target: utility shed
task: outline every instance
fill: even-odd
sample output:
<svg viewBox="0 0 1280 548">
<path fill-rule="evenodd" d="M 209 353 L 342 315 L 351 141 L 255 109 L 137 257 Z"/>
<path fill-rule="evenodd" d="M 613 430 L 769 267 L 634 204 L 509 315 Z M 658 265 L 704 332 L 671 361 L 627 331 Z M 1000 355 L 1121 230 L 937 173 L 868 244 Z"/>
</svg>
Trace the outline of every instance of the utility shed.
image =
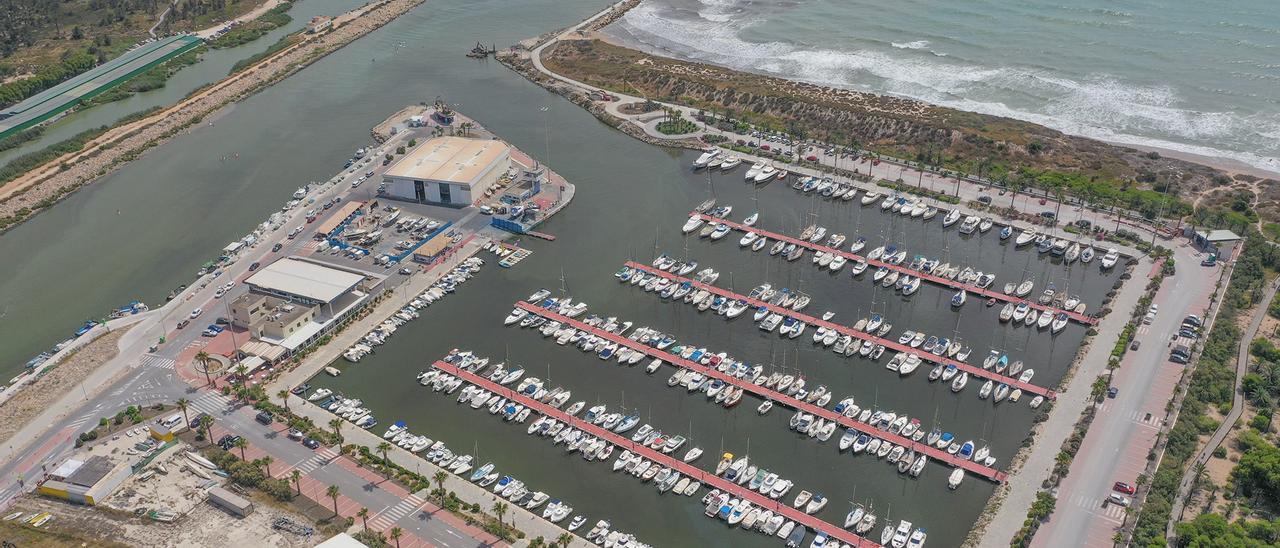
<svg viewBox="0 0 1280 548">
<path fill-rule="evenodd" d="M 214 487 L 209 490 L 209 502 L 239 517 L 244 517 L 252 513 L 253 508 L 253 504 L 246 499 L 221 487 Z"/>
</svg>

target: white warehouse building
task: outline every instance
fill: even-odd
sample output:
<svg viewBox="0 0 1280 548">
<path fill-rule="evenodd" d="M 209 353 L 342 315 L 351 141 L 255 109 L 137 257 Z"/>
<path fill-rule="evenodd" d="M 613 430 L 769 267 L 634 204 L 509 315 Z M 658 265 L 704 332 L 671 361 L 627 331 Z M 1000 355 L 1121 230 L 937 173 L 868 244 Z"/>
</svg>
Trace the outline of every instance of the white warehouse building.
<svg viewBox="0 0 1280 548">
<path fill-rule="evenodd" d="M 483 195 L 485 191 L 510 169 L 511 162 L 509 146 L 501 141 L 448 136 L 430 139 L 409 152 L 384 173 L 385 195 L 397 199 L 422 203 L 467 207 Z"/>
</svg>

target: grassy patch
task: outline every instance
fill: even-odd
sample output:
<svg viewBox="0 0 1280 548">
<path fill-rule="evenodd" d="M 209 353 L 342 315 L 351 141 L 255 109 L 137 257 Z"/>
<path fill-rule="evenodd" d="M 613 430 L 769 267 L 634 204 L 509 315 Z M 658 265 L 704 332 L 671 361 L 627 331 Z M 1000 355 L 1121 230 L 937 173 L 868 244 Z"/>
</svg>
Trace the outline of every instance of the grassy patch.
<svg viewBox="0 0 1280 548">
<path fill-rule="evenodd" d="M 207 44 L 212 49 L 221 49 L 239 46 L 256 40 L 271 31 L 290 23 L 293 19 L 286 13 L 293 5 L 287 2 L 270 10 L 253 20 L 235 27 Z"/>
</svg>

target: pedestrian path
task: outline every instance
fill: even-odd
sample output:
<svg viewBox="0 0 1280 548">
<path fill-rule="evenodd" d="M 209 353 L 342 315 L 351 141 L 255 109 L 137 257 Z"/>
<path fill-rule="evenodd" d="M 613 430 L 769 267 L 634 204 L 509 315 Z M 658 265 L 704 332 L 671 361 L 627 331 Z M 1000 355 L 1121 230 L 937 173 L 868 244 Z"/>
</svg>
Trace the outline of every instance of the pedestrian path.
<svg viewBox="0 0 1280 548">
<path fill-rule="evenodd" d="M 1074 505 L 1084 509 L 1098 517 L 1112 522 L 1117 525 L 1123 522 L 1125 515 L 1125 508 L 1117 504 L 1107 502 L 1105 498 L 1091 497 L 1079 495 L 1073 495 L 1070 500 Z"/>
<path fill-rule="evenodd" d="M 867 262 L 871 268 L 883 267 L 955 290 L 962 289 L 976 296 L 1017 304 L 1025 303 L 1042 313 L 1064 313 L 1073 321 L 1086 325 L 1096 324 L 1098 320 L 1093 317 L 1071 311 L 1053 308 L 1034 301 L 972 285 L 914 270 L 907 267 L 878 260 L 870 260 L 857 254 L 758 228 L 748 226 L 702 213 L 693 214 L 709 223 L 722 224 L 742 232 L 752 232 L 776 240 L 780 240 L 815 251 L 839 255 L 851 260 Z"/>
<path fill-rule="evenodd" d="M 221 394 L 216 392 L 207 392 L 203 395 L 196 398 L 189 403 L 189 407 L 198 411 L 206 413 L 211 415 L 220 414 L 225 411 L 232 401 L 230 397 Z"/>
</svg>

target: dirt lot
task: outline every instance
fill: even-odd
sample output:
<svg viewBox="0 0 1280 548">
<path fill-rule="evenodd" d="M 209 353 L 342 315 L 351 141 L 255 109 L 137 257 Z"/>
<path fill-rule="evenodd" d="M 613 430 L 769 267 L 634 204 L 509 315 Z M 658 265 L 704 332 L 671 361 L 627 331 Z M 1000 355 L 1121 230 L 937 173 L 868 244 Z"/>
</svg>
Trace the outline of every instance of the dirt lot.
<svg viewBox="0 0 1280 548">
<path fill-rule="evenodd" d="M 23 510 L 25 516 L 40 512 L 51 512 L 55 518 L 38 530 L 16 522 L 0 522 L 0 540 L 8 540 L 22 546 L 65 546 L 82 544 L 88 546 L 154 546 L 159 547 L 266 546 L 290 548 L 311 546 L 322 540 L 318 534 L 310 539 L 273 530 L 270 523 L 277 517 L 286 516 L 300 523 L 305 522 L 300 516 L 288 514 L 257 503 L 255 511 L 243 520 L 207 503 L 196 504 L 189 514 L 171 523 L 160 523 L 122 511 L 76 505 L 41 497 L 27 495 L 15 501 L 10 513 Z M 160 483 L 153 479 L 151 485 Z"/>
<path fill-rule="evenodd" d="M 7 440 L 17 431 L 42 412 L 49 403 L 57 400 L 95 369 L 115 357 L 118 351 L 117 345 L 121 336 L 129 330 L 125 328 L 109 333 L 86 345 L 63 362 L 50 370 L 32 384 L 22 389 L 0 407 L 0 441 Z"/>
</svg>

